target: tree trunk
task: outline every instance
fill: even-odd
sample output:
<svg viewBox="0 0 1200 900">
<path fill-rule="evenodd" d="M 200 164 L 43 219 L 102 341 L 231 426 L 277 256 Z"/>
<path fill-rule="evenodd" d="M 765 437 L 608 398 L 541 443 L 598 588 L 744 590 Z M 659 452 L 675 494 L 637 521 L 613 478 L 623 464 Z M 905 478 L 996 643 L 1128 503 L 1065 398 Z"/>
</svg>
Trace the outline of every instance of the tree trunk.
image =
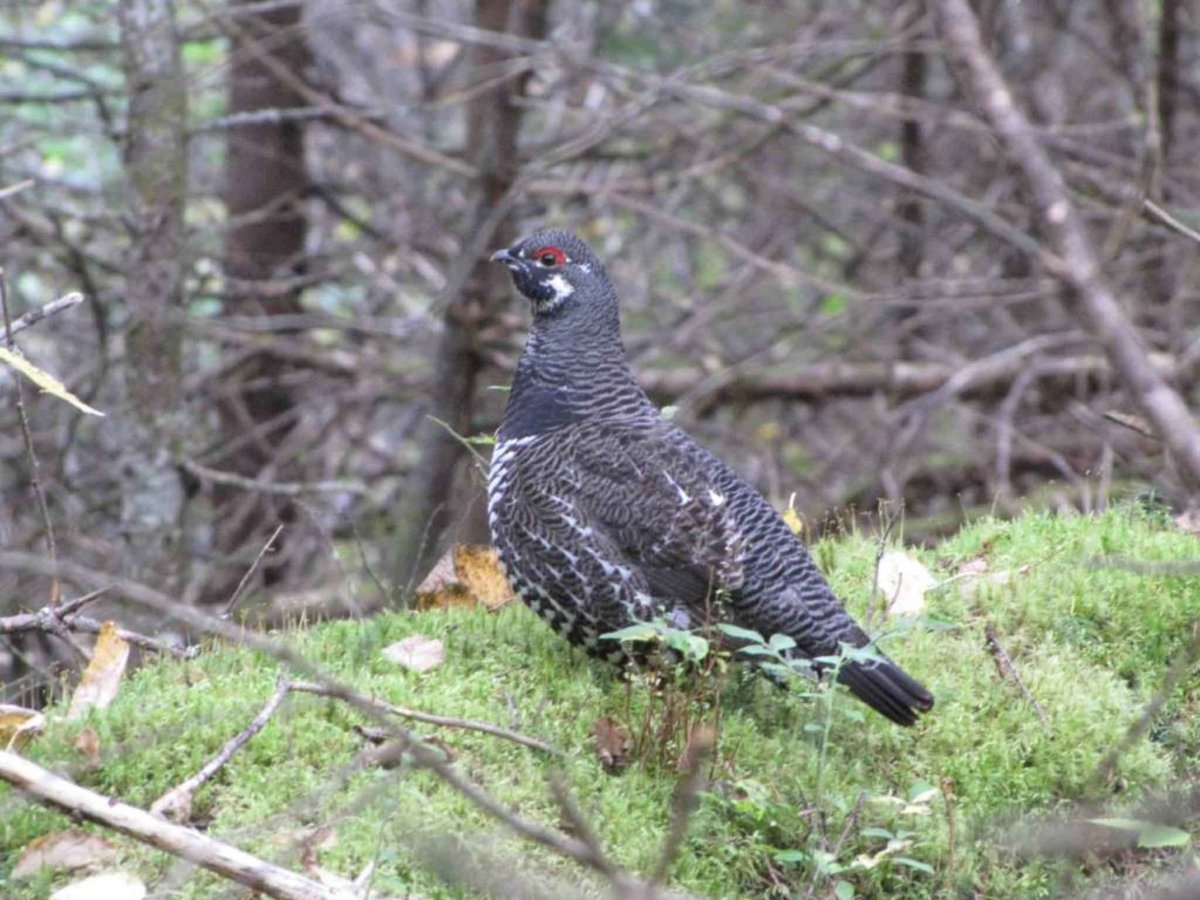
<svg viewBox="0 0 1200 900">
<path fill-rule="evenodd" d="M 477 350 L 481 334 L 494 324 L 495 314 L 507 301 L 509 290 L 506 274 L 489 264 L 483 250 L 497 247 L 514 238 L 512 215 L 498 208 L 517 179 L 518 132 L 522 115 L 512 99 L 523 90 L 524 81 L 505 81 L 475 97 L 468 106 L 468 145 L 479 173 L 477 200 L 460 245 L 477 254 L 467 274 L 451 293 L 451 300 L 445 312 L 443 337 L 436 354 L 434 386 L 430 400 L 431 414 L 450 426 L 454 433 L 432 421 L 425 426 L 419 464 L 400 515 L 394 572 L 402 589 L 410 587 L 436 560 L 443 532 L 461 511 L 450 507 L 456 473 L 466 454 L 458 435 L 469 437 L 482 362 Z M 475 26 L 490 31 L 513 32 L 539 38 L 545 33 L 547 3 L 543 0 L 476 0 Z M 473 48 L 471 84 L 490 81 L 510 52 L 494 47 L 478 45 Z"/>
<path fill-rule="evenodd" d="M 298 291 L 267 289 L 270 282 L 303 274 L 307 226 L 305 203 L 309 188 L 303 123 L 295 121 L 265 121 L 236 128 L 230 134 L 226 167 L 225 200 L 230 223 L 225 242 L 225 269 L 235 299 L 227 303 L 226 312 L 241 316 L 268 316 L 299 312 Z M 297 399 L 287 384 L 289 367 L 277 358 L 254 354 L 231 371 L 219 394 L 224 449 L 204 459 L 205 464 L 251 478 L 287 480 L 289 467 L 277 457 L 294 425 Z M 305 106 L 304 99 L 262 60 L 266 52 L 301 79 L 311 60 L 303 26 L 301 4 L 272 9 L 238 19 L 233 33 L 228 105 L 230 115 Z M 214 600 L 227 595 L 277 525 L 295 520 L 294 505 L 286 498 L 219 485 L 212 491 L 216 512 L 216 550 L 226 565 L 209 586 Z M 281 581 L 294 554 L 278 552 L 264 559 L 257 572 L 264 584 Z M 280 538 L 286 550 L 289 535 L 286 530 Z"/>
<path fill-rule="evenodd" d="M 123 399 L 118 421 L 108 427 L 120 435 L 120 470 L 130 475 L 122 492 L 122 520 L 128 542 L 131 577 L 153 581 L 169 594 L 182 585 L 187 564 L 179 529 L 186 495 L 175 462 L 188 431 L 188 417 L 181 405 L 181 335 L 178 320 L 184 271 L 183 223 L 187 178 L 187 103 L 186 88 L 172 0 L 120 0 L 117 10 L 129 97 L 125 159 L 130 237 L 123 294 L 130 313 L 122 377 Z"/>
</svg>

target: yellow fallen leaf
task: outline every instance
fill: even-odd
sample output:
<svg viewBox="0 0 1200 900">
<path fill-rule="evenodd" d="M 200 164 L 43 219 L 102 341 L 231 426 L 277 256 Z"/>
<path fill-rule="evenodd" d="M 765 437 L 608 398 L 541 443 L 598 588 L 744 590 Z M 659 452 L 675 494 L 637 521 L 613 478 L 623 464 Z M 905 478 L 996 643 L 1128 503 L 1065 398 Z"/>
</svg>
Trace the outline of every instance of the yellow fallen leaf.
<svg viewBox="0 0 1200 900">
<path fill-rule="evenodd" d="M 91 708 L 106 708 L 117 695 L 121 678 L 128 661 L 131 646 L 118 634 L 116 625 L 109 620 L 102 625 L 89 663 L 73 695 L 67 716 L 68 720 L 81 719 Z"/>
<path fill-rule="evenodd" d="M 34 383 L 44 392 L 57 397 L 74 406 L 86 414 L 103 417 L 105 414 L 91 407 L 71 393 L 61 381 L 31 363 L 21 355 L 8 348 L 0 347 L 0 362 L 4 362 Z"/>
<path fill-rule="evenodd" d="M 0 746 L 9 749 L 22 747 L 31 739 L 41 733 L 45 725 L 45 718 L 40 712 L 9 704 L 0 704 Z"/>
<path fill-rule="evenodd" d="M 787 508 L 781 514 L 784 522 L 794 534 L 801 535 L 804 530 L 804 525 L 794 507 L 795 498 L 795 494 L 791 495 Z"/>
<path fill-rule="evenodd" d="M 453 546 L 437 563 L 417 588 L 414 604 L 416 609 L 446 609 L 453 606 L 465 606 L 481 604 L 492 610 L 498 609 L 514 599 L 495 550 L 489 546 L 459 544 Z"/>
</svg>

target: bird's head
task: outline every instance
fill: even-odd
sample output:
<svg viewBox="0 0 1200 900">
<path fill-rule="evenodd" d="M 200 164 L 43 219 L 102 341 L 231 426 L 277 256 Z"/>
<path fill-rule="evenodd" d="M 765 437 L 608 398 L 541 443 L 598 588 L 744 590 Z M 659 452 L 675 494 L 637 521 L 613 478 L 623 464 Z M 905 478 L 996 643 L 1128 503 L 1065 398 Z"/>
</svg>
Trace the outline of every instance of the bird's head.
<svg viewBox="0 0 1200 900">
<path fill-rule="evenodd" d="M 580 302 L 596 298 L 594 289 L 601 288 L 604 295 L 609 293 L 607 277 L 601 264 L 586 244 L 572 233 L 561 230 L 542 230 L 522 239 L 506 249 L 499 250 L 491 256 L 491 261 L 504 262 L 518 290 L 533 303 L 535 315 L 548 315 Z"/>
</svg>

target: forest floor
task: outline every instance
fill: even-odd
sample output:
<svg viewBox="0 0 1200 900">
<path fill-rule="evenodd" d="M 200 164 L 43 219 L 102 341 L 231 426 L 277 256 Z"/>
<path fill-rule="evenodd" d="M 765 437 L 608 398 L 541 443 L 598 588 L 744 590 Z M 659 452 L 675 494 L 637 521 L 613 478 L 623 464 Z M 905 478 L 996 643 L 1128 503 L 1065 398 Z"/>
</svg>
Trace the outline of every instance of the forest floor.
<svg viewBox="0 0 1200 900">
<path fill-rule="evenodd" d="M 400 613 L 286 630 L 278 636 L 313 665 L 373 697 L 433 714 L 493 722 L 561 748 L 555 756 L 489 734 L 408 722 L 452 757 L 454 766 L 526 818 L 563 828 L 547 779 L 559 772 L 612 860 L 647 877 L 654 871 L 670 816 L 689 724 L 720 718 L 705 787 L 669 876 L 672 888 L 701 897 L 1054 897 L 1165 883 L 1196 871 L 1200 812 L 1200 681 L 1195 656 L 1200 615 L 1200 574 L 1171 566 L 1200 560 L 1200 540 L 1154 512 L 1126 506 L 1098 516 L 1030 514 L 1015 521 L 981 520 L 933 549 L 910 551 L 939 579 L 921 619 L 882 642 L 884 649 L 936 693 L 937 708 L 912 729 L 897 728 L 839 689 L 781 690 L 737 667 L 651 689 L 643 677 L 628 683 L 565 645 L 523 607 Z M 317 867 L 351 879 L 374 861 L 373 887 L 385 896 L 474 897 L 473 883 L 498 896 L 604 896 L 603 884 L 573 864 L 517 838 L 427 771 L 354 764 L 368 745 L 356 727 L 375 724 L 340 701 L 293 692 L 266 725 L 195 797 L 191 821 L 209 834 L 292 868 Z M 129 677 L 112 706 L 73 723 L 52 708 L 46 733 L 23 751 L 43 765 L 132 804 L 146 806 L 195 771 L 258 713 L 274 691 L 281 664 L 269 655 L 213 642 L 196 659 L 146 664 Z M 42 898 L 68 878 L 43 874 L 11 881 L 13 863 L 33 838 L 73 826 L 69 818 L 0 788 L 0 895 Z M 228 885 L 161 852 L 109 833 L 124 869 L 136 872 L 157 896 L 241 896 Z M 818 543 L 815 557 L 858 616 L 869 602 L 878 545 L 868 536 L 851 535 Z M 385 659 L 384 647 L 418 633 L 444 642 L 444 662 L 421 674 Z M 613 774 L 597 753 L 596 722 L 608 750 L 625 769 Z M 88 758 L 76 745 L 85 727 L 99 737 Z M 997 646 L 1012 662 L 1002 675 Z"/>
</svg>

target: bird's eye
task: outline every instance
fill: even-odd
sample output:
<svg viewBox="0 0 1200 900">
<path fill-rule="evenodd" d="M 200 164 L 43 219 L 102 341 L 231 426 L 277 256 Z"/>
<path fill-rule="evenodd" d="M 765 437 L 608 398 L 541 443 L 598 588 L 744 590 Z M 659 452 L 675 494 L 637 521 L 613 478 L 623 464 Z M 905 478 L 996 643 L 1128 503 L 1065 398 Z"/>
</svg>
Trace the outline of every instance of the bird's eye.
<svg viewBox="0 0 1200 900">
<path fill-rule="evenodd" d="M 533 255 L 540 265 L 547 268 L 555 267 L 564 265 L 566 261 L 565 253 L 560 249 L 556 247 L 544 247 L 537 250 Z"/>
</svg>

